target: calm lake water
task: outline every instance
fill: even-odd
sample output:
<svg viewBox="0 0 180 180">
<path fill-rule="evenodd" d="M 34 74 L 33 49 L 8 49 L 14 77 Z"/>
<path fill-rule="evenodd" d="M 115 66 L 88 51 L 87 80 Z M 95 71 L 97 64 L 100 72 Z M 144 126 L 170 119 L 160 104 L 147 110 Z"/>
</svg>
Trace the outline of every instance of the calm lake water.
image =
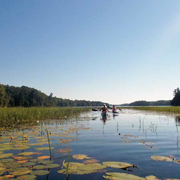
<svg viewBox="0 0 180 180">
<path fill-rule="evenodd" d="M 132 110 L 122 110 L 118 115 L 114 116 L 110 113 L 106 120 L 102 119 L 100 112 L 92 112 L 83 114 L 78 118 L 63 120 L 58 120 L 40 121 L 38 126 L 34 127 L 27 127 L 22 130 L 18 129 L 7 131 L 2 130 L 2 135 L 0 138 L 0 175 L 2 176 L 10 174 L 13 175 L 11 179 L 37 179 L 41 180 L 62 179 L 82 180 L 86 179 L 91 180 L 103 180 L 107 172 L 114 172 L 131 174 L 142 177 L 153 175 L 160 179 L 180 179 L 180 165 L 177 160 L 180 160 L 180 143 L 179 130 L 180 122 L 174 116 L 136 111 Z M 125 162 L 137 166 L 126 169 L 115 168 L 110 166 L 102 167 L 103 163 L 108 161 Z M 84 163 L 88 166 L 81 166 L 78 171 L 72 169 L 76 167 L 70 167 L 72 162 Z M 151 156 L 162 156 L 169 157 L 170 161 L 160 161 L 152 159 Z M 101 167 L 93 170 L 93 162 L 94 163 L 99 163 Z M 48 131 L 51 147 L 51 152 L 49 148 L 48 138 L 46 128 Z M 84 160 L 82 156 L 73 156 L 79 154 L 86 155 Z M 68 170 L 66 169 L 67 165 L 62 165 L 69 161 Z M 29 155 L 23 152 L 31 152 Z M 69 176 L 67 171 L 72 172 Z M 89 170 L 89 165 L 92 166 Z"/>
</svg>

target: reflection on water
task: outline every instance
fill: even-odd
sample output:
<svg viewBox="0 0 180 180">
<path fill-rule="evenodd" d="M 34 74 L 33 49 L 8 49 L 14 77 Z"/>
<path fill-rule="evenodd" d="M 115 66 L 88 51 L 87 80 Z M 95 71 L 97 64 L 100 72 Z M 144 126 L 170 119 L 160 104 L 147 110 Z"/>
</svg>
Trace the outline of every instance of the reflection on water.
<svg viewBox="0 0 180 180">
<path fill-rule="evenodd" d="M 16 129 L 5 131 L 1 129 L 0 144 L 0 176 L 11 175 L 16 179 L 16 177 L 23 179 L 24 177 L 32 179 L 67 179 L 80 180 L 86 179 L 103 180 L 105 175 L 109 172 L 126 173 L 142 177 L 153 175 L 159 179 L 172 178 L 176 179 L 180 177 L 179 169 L 180 165 L 176 160 L 180 160 L 179 147 L 179 131 L 180 119 L 175 117 L 150 113 L 143 113 L 139 111 L 123 110 L 118 114 L 111 113 L 107 116 L 101 116 L 101 112 L 95 112 L 83 114 L 78 118 L 67 119 L 63 120 L 55 120 L 39 121 L 39 126 L 29 127 L 24 127 L 21 129 Z M 126 168 L 120 168 L 112 167 L 111 161 L 129 163 L 129 168 L 123 164 Z M 156 161 L 150 157 L 155 156 L 173 157 L 172 161 Z M 29 153 L 28 156 L 21 155 L 20 153 Z"/>
</svg>

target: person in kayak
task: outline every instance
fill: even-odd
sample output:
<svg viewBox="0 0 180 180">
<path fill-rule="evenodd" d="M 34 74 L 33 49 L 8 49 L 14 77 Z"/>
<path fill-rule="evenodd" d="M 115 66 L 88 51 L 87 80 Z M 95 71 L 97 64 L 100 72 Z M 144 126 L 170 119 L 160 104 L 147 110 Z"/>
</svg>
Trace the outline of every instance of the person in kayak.
<svg viewBox="0 0 180 180">
<path fill-rule="evenodd" d="M 116 113 L 117 111 L 117 107 L 116 109 L 115 105 L 113 105 L 112 110 L 113 113 Z"/>
<path fill-rule="evenodd" d="M 100 109 L 102 113 L 106 112 L 110 112 L 109 111 L 105 104 L 104 104 L 102 108 Z"/>
</svg>

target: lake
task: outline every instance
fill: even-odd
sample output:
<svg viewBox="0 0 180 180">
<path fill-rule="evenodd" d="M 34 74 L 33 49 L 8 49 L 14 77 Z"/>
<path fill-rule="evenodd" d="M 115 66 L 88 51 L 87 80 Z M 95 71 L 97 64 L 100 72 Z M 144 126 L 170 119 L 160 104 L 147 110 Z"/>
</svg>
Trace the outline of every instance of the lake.
<svg viewBox="0 0 180 180">
<path fill-rule="evenodd" d="M 86 179 L 90 180 L 117 179 L 141 179 L 136 176 L 146 179 L 152 179 L 152 175 L 157 177 L 157 179 L 176 179 L 180 178 L 180 165 L 179 132 L 180 120 L 173 116 L 165 114 L 159 114 L 147 112 L 123 109 L 120 113 L 113 115 L 111 112 L 107 118 L 102 118 L 100 112 L 81 113 L 81 117 L 61 120 L 53 120 L 39 121 L 37 126 L 25 126 L 22 128 L 5 130 L 1 127 L 0 146 L 0 179 L 3 177 L 14 179 L 36 179 L 40 180 L 63 179 L 83 180 Z M 114 174 L 114 172 L 119 174 Z"/>
</svg>

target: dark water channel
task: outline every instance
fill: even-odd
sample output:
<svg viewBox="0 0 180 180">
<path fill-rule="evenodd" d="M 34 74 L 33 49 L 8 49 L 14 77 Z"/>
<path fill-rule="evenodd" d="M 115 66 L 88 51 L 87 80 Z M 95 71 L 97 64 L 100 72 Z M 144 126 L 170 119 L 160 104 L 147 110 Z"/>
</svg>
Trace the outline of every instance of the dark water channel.
<svg viewBox="0 0 180 180">
<path fill-rule="evenodd" d="M 26 127 L 23 129 L 18 129 L 7 131 L 1 130 L 2 134 L 0 138 L 0 174 L 2 178 L 6 175 L 12 175 L 11 179 L 36 179 L 41 180 L 62 179 L 82 180 L 86 179 L 91 180 L 103 180 L 106 173 L 113 172 L 131 174 L 144 178 L 150 175 L 156 176 L 159 179 L 180 179 L 180 165 L 178 160 L 180 160 L 180 122 L 176 117 L 168 115 L 158 114 L 129 110 L 122 110 L 118 115 L 114 116 L 110 113 L 106 120 L 103 120 L 99 112 L 94 112 L 83 114 L 78 118 L 64 120 L 60 120 L 39 121 L 39 125 L 34 127 Z M 116 168 L 109 165 L 102 167 L 103 163 L 109 161 L 131 163 L 135 167 L 125 168 Z M 151 156 L 161 156 L 169 158 L 171 160 L 159 161 L 158 159 L 154 160 Z M 81 169 L 76 166 L 71 167 L 71 162 L 80 162 Z M 93 169 L 93 163 L 101 165 Z M 18 154 L 24 152 L 31 152 L 31 154 Z M 7 154 L 7 156 L 3 157 L 2 154 Z M 80 156 L 73 156 L 75 155 L 82 155 Z M 82 164 L 87 166 L 81 166 Z"/>
</svg>

